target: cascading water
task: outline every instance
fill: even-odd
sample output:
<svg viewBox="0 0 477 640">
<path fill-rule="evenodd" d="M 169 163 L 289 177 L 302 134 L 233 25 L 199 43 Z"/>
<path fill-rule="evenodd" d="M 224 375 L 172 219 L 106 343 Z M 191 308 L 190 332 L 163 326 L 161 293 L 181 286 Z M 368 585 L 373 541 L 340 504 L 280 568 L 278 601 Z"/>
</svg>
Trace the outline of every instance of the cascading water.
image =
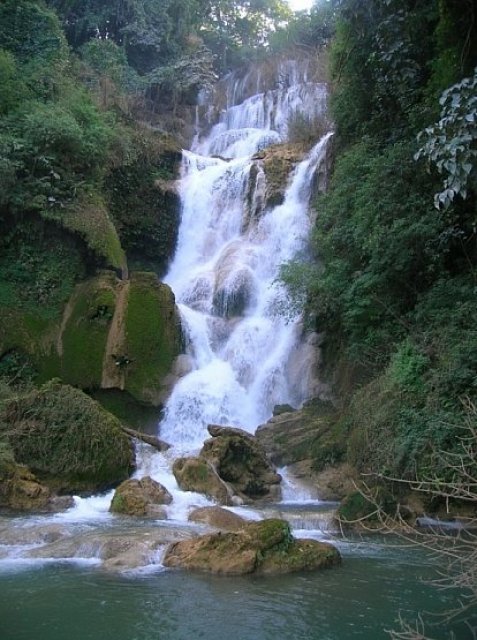
<svg viewBox="0 0 477 640">
<path fill-rule="evenodd" d="M 288 121 L 299 112 L 314 118 L 325 115 L 326 85 L 306 82 L 296 66 L 287 61 L 285 71 L 294 80 L 290 85 L 246 98 L 238 104 L 230 103 L 206 136 L 196 135 L 191 150 L 183 152 L 180 186 L 182 217 L 176 254 L 165 280 L 175 293 L 187 345 L 189 372 L 177 382 L 167 403 L 160 427 L 160 437 L 173 446 L 166 454 L 140 455 L 137 476 L 150 475 L 166 486 L 175 498 L 168 510 L 168 518 L 186 519 L 189 507 L 209 503 L 203 496 L 179 490 L 170 470 L 173 459 L 182 455 L 196 453 L 208 436 L 207 425 L 218 424 L 240 427 L 251 432 L 270 417 L 275 405 L 287 403 L 297 407 L 309 396 L 312 384 L 313 359 L 305 357 L 304 346 L 299 316 L 291 317 L 286 292 L 278 280 L 280 265 L 305 248 L 311 224 L 308 208 L 314 174 L 324 159 L 330 133 L 324 136 L 295 168 L 288 179 L 283 204 L 268 208 L 265 203 L 266 175 L 255 153 L 274 143 L 287 141 Z M 244 91 L 244 80 L 231 78 L 226 94 L 240 99 Z M 294 355 L 295 365 L 289 366 Z"/>
<path fill-rule="evenodd" d="M 177 382 L 167 403 L 163 420 L 159 428 L 161 438 L 171 444 L 171 450 L 159 454 L 146 445 L 137 446 L 137 477 L 149 475 L 166 486 L 173 496 L 173 503 L 166 508 L 168 520 L 186 522 L 190 507 L 211 504 L 210 500 L 196 493 L 180 491 L 171 470 L 174 459 L 186 453 L 196 453 L 208 436 L 207 425 L 211 423 L 241 427 L 251 432 L 271 416 L 274 405 L 286 403 L 299 406 L 310 394 L 313 359 L 303 355 L 308 346 L 303 339 L 299 317 L 289 312 L 286 292 L 278 280 L 280 265 L 305 248 L 311 223 L 308 208 L 314 174 L 324 159 L 330 134 L 325 135 L 301 162 L 297 163 L 288 180 L 282 204 L 272 207 L 266 205 L 266 171 L 256 153 L 273 143 L 287 141 L 288 121 L 299 112 L 316 117 L 325 113 L 326 89 L 324 85 L 307 82 L 297 66 L 289 62 L 279 73 L 290 78 L 288 85 L 247 97 L 245 79 L 232 79 L 227 89 L 229 103 L 207 135 L 197 134 L 191 149 L 183 153 L 180 187 L 182 216 L 176 255 L 165 280 L 175 293 L 187 345 L 187 373 Z M 103 496 L 77 499 L 74 509 L 51 517 L 57 523 L 80 526 L 93 521 L 100 527 L 110 526 L 114 519 L 108 512 L 113 492 Z"/>
<path fill-rule="evenodd" d="M 221 114 L 220 120 L 203 139 L 197 136 L 191 151 L 184 152 L 181 185 L 183 213 L 176 256 L 166 279 L 176 295 L 187 337 L 193 370 L 177 383 L 167 404 L 160 430 L 161 437 L 182 452 L 198 449 L 207 435 L 206 426 L 211 423 L 239 426 L 250 431 L 270 417 L 274 405 L 281 403 L 299 404 L 305 399 L 306 390 L 287 375 L 287 362 L 301 336 L 297 328 L 298 318 L 284 317 L 282 311 L 287 306 L 285 290 L 277 281 L 280 266 L 305 247 L 310 226 L 308 204 L 313 176 L 318 165 L 323 161 L 329 134 L 320 140 L 304 160 L 298 164 L 290 178 L 283 203 L 278 207 L 263 208 L 264 175 L 253 156 L 261 149 L 273 143 L 286 141 L 287 121 L 298 112 L 323 115 L 326 101 L 326 87 L 313 83 L 299 83 L 253 96 L 236 105 L 232 105 Z M 256 182 L 251 189 L 252 173 Z M 228 92 L 236 96 L 237 90 Z"/>
</svg>

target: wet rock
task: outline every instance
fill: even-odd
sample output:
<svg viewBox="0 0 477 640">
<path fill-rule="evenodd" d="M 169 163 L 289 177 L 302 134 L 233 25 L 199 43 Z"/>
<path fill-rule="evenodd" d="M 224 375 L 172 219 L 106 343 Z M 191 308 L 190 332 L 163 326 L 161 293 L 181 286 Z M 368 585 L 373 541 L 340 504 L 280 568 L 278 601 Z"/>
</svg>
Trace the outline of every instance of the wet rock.
<svg viewBox="0 0 477 640">
<path fill-rule="evenodd" d="M 4 524 L 0 524 L 0 545 L 20 545 L 47 544 L 53 543 L 72 536 L 67 526 L 58 524 L 51 524 L 43 525 L 36 523 L 32 526 L 27 526 L 21 527 L 13 521 L 7 522 Z"/>
<path fill-rule="evenodd" d="M 174 462 L 172 471 L 180 488 L 185 491 L 193 491 L 204 494 L 215 499 L 222 504 L 232 504 L 233 493 L 219 476 L 213 466 L 205 458 L 187 457 L 178 459 Z"/>
<path fill-rule="evenodd" d="M 255 573 L 268 575 L 306 570 L 313 570 L 340 564 L 340 553 L 331 545 L 311 540 L 296 540 L 291 536 L 289 524 L 285 521 L 277 519 L 270 519 L 246 525 L 239 532 L 209 534 L 192 540 L 178 542 L 171 545 L 167 550 L 163 560 L 165 566 L 208 572 L 223 575 L 241 575 Z"/>
<path fill-rule="evenodd" d="M 189 520 L 193 522 L 203 523 L 222 530 L 235 531 L 240 529 L 247 524 L 247 520 L 236 514 L 223 508 L 216 506 L 212 507 L 203 507 L 193 510 L 189 515 Z"/>
<path fill-rule="evenodd" d="M 234 493 L 246 502 L 253 500 L 279 500 L 281 476 L 277 474 L 268 460 L 264 450 L 255 437 L 240 429 L 215 425 L 208 425 L 208 431 L 214 437 L 205 442 L 201 451 L 200 456 L 210 462 L 222 480 L 226 482 L 232 489 Z"/>
<path fill-rule="evenodd" d="M 160 526 L 147 528 L 143 527 L 122 532 L 102 532 L 84 533 L 71 536 L 67 539 L 64 538 L 25 553 L 25 557 L 34 558 L 83 558 L 96 559 L 103 569 L 110 571 L 125 571 L 153 564 L 160 564 L 164 548 L 173 541 L 182 540 L 197 535 L 193 532 L 173 527 Z"/>
<path fill-rule="evenodd" d="M 138 479 L 130 479 L 122 483 L 116 490 L 110 506 L 110 512 L 136 516 L 151 516 L 160 518 L 165 517 L 165 513 L 159 506 L 172 503 L 172 497 L 165 487 L 148 476 Z"/>
<path fill-rule="evenodd" d="M 275 405 L 273 409 L 273 416 L 277 416 L 286 413 L 294 412 L 296 410 L 289 404 L 278 404 L 280 405 Z"/>
<path fill-rule="evenodd" d="M 260 151 L 254 156 L 255 160 L 260 162 L 266 175 L 266 183 L 265 200 L 266 206 L 276 206 L 283 203 L 286 190 L 288 183 L 288 178 L 291 172 L 298 162 L 302 160 L 305 154 L 305 147 L 300 143 L 288 143 L 286 144 L 276 144 Z"/>
</svg>

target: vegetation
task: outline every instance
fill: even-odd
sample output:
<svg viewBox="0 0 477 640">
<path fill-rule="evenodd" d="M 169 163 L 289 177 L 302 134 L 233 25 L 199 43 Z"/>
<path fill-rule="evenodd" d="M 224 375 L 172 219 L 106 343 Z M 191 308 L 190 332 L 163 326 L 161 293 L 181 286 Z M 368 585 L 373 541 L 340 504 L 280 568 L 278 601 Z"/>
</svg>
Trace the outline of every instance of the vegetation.
<svg viewBox="0 0 477 640">
<path fill-rule="evenodd" d="M 336 33 L 331 49 L 331 71 L 333 79 L 332 115 L 336 125 L 336 162 L 329 192 L 317 202 L 317 221 L 312 245 L 319 262 L 286 265 L 283 276 L 299 299 L 305 299 L 310 322 L 326 333 L 325 353 L 328 372 L 336 380 L 336 392 L 349 398 L 348 409 L 339 415 L 343 431 L 351 430 L 347 456 L 360 470 L 411 478 L 431 467 L 435 450 L 453 451 L 463 418 L 461 397 L 474 398 L 477 378 L 475 293 L 477 185 L 473 159 L 476 153 L 474 72 L 477 56 L 474 9 L 469 5 L 460 11 L 452 0 L 422 0 L 411 3 L 342 1 L 331 3 Z"/>
<path fill-rule="evenodd" d="M 133 465 L 132 452 L 128 437 L 124 435 L 118 421 L 82 392 L 68 386 L 53 381 L 37 390 L 21 393 L 2 403 L 0 410 L 0 431 L 11 447 L 17 462 L 25 464 L 39 477 L 57 489 L 73 491 L 105 488 L 128 477 Z"/>
</svg>

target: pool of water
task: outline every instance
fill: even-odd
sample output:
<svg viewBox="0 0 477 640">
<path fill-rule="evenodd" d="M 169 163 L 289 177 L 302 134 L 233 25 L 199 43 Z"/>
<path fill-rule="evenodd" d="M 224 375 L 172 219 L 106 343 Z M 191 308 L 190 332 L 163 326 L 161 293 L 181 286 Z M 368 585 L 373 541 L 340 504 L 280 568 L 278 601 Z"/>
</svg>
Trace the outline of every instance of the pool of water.
<svg viewBox="0 0 477 640">
<path fill-rule="evenodd" d="M 157 567 L 154 572 L 110 575 L 93 566 L 56 562 L 34 567 L 26 565 L 23 569 L 17 564 L 0 572 L 0 639 L 5 640 L 194 640 L 202 638 L 209 640 L 372 640 L 388 638 L 387 629 L 396 628 L 398 615 L 414 620 L 419 610 L 439 614 L 455 605 L 452 593 L 439 591 L 427 582 L 436 576 L 436 564 L 417 550 L 402 549 L 375 541 L 339 543 L 343 556 L 343 566 L 321 572 L 262 578 L 250 577 L 225 578 L 167 570 Z M 429 627 L 429 635 L 439 640 L 449 637 L 449 627 L 441 621 L 438 627 Z M 454 629 L 458 640 L 471 640 L 470 631 L 463 625 Z"/>
</svg>

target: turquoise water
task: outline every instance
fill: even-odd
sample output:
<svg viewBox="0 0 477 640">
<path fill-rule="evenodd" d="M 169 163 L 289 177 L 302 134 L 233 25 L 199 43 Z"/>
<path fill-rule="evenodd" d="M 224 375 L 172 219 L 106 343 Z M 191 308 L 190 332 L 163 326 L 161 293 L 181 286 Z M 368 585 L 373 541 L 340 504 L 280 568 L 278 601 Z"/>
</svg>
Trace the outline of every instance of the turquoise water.
<svg viewBox="0 0 477 640">
<path fill-rule="evenodd" d="M 58 563 L 0 573 L 0 640 L 227 640 L 376 640 L 389 637 L 385 629 L 396 628 L 397 615 L 412 619 L 423 609 L 438 615 L 455 604 L 450 593 L 441 592 L 424 582 L 436 576 L 436 566 L 419 552 L 371 544 L 349 544 L 342 546 L 344 559 L 342 567 L 321 572 L 266 578 L 225 578 L 161 570 L 151 574 L 109 575 L 97 568 Z M 428 630 L 432 639 L 448 638 L 448 628 L 442 624 Z M 463 626 L 454 628 L 458 640 L 471 640 L 470 632 Z"/>
</svg>

